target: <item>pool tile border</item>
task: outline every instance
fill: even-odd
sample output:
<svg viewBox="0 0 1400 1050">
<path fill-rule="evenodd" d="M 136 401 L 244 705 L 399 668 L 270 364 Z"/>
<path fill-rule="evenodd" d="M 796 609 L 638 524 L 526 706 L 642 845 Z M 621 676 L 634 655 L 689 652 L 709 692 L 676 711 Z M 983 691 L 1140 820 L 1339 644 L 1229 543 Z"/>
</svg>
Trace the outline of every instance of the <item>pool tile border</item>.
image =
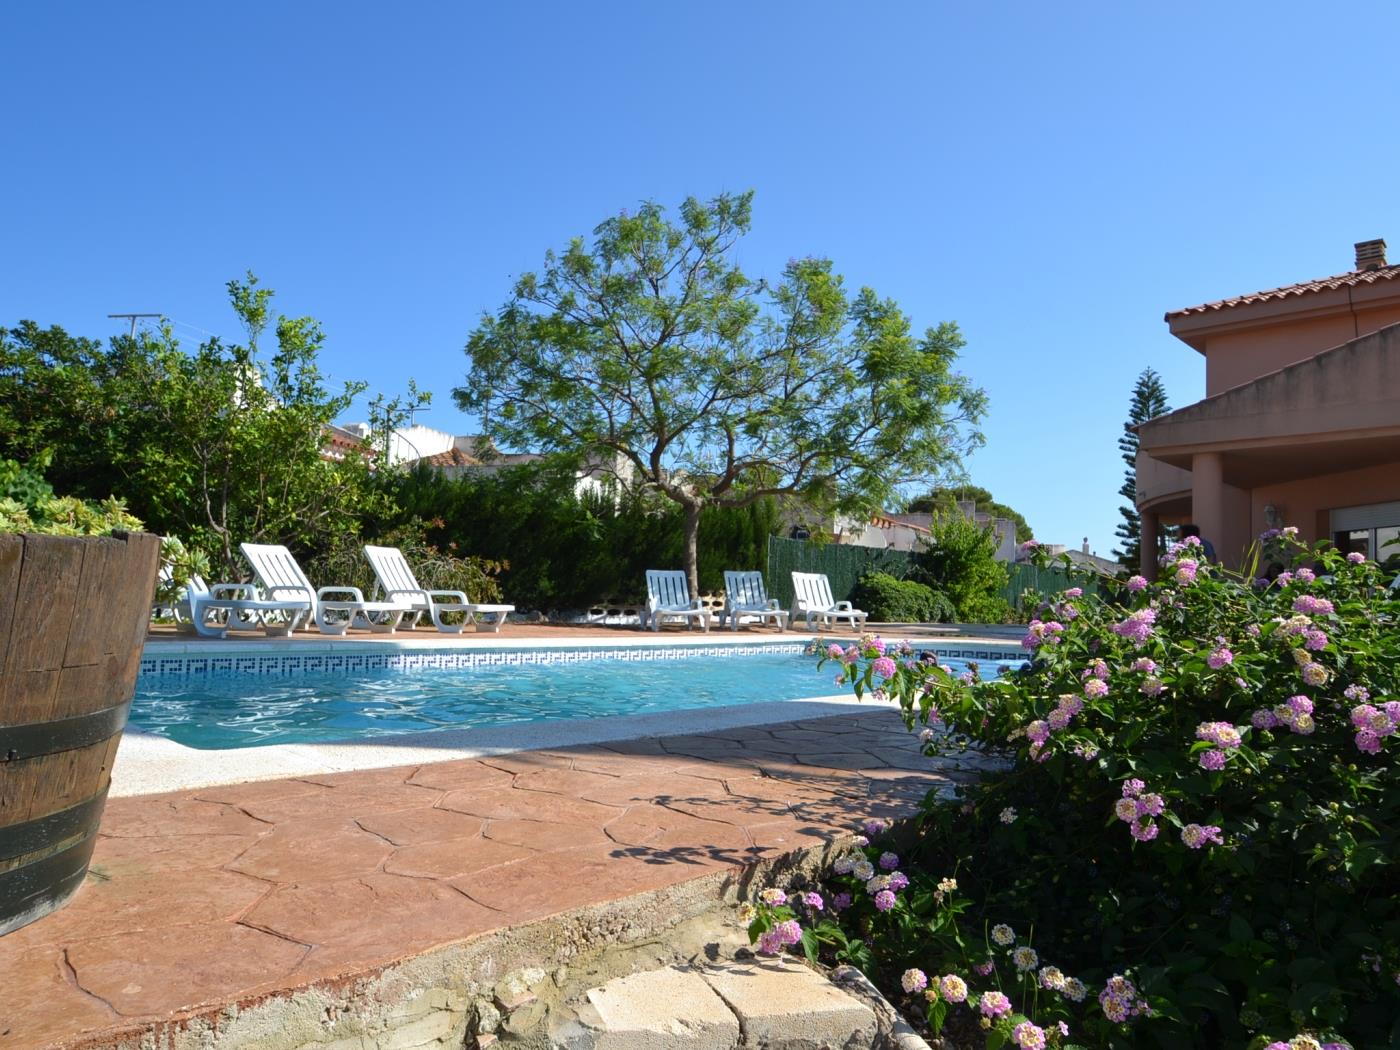
<svg viewBox="0 0 1400 1050">
<path fill-rule="evenodd" d="M 598 646 L 557 647 L 527 646 L 487 649 L 463 649 L 326 652 L 208 655 L 191 652 L 168 655 L 147 654 L 142 656 L 139 671 L 143 678 L 248 675 L 292 675 L 306 673 L 358 673 L 383 670 L 406 671 L 449 669 L 466 670 L 505 666 L 566 664 L 604 660 L 644 662 L 759 655 L 797 655 L 808 649 L 809 641 L 696 645 Z M 941 659 L 1018 662 L 1025 657 L 1018 647 L 919 645 L 920 651 L 932 651 Z"/>
</svg>

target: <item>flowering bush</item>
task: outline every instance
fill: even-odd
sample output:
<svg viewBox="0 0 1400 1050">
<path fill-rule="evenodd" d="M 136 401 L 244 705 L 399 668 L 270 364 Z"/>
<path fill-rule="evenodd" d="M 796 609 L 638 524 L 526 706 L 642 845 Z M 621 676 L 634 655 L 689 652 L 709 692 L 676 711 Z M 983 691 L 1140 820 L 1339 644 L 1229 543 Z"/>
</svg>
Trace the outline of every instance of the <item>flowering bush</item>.
<svg viewBox="0 0 1400 1050">
<path fill-rule="evenodd" d="M 993 680 L 954 677 L 929 657 L 873 639 L 821 652 L 855 688 L 898 700 L 929 754 L 975 746 L 1006 758 L 1006 765 L 953 800 L 930 797 L 919 820 L 917 842 L 901 867 L 909 887 L 869 889 L 869 878 L 893 880 L 869 859 L 832 876 L 852 906 L 813 925 L 807 948 L 863 960 L 887 988 L 901 987 L 904 971 L 952 973 L 971 983 L 991 1045 L 1057 1045 L 1059 1022 L 1082 1025 L 1092 1046 L 1229 1046 L 1400 1045 L 1400 601 L 1373 564 L 1320 545 L 1308 550 L 1287 533 L 1270 536 L 1262 556 L 1288 570 L 1269 581 L 1222 571 L 1188 543 L 1169 550 L 1158 585 L 1136 577 L 1120 587 L 1118 601 L 1069 591 L 1031 623 L 1024 643 L 1031 665 Z M 1044 991 L 1043 960 L 1096 990 L 1097 1012 Z M 973 1012 L 944 995 L 946 1016 Z M 955 873 L 960 897 L 939 883 Z M 986 989 L 979 967 L 1000 982 Z"/>
</svg>

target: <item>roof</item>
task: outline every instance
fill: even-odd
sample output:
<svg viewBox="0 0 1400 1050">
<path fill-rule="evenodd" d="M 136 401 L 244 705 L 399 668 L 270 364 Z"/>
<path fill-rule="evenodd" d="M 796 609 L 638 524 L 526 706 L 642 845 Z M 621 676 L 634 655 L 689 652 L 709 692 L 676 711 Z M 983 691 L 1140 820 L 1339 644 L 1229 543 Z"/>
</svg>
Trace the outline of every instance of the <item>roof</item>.
<svg viewBox="0 0 1400 1050">
<path fill-rule="evenodd" d="M 1164 319 L 1169 322 L 1174 318 L 1211 313 L 1242 306 L 1304 296 L 1313 293 L 1367 286 L 1400 279 L 1400 263 L 1388 266 L 1365 270 L 1355 270 L 1332 276 L 1247 294 L 1167 312 Z"/>
<path fill-rule="evenodd" d="M 931 534 L 931 530 L 927 527 L 910 522 L 900 520 L 879 513 L 872 515 L 871 523 L 874 527 L 885 529 L 906 528 L 919 533 Z"/>
<path fill-rule="evenodd" d="M 334 424 L 325 424 L 324 429 L 325 435 L 335 442 L 351 445 L 359 445 L 365 443 L 365 439 L 356 433 Z"/>
<path fill-rule="evenodd" d="M 435 467 L 454 467 L 479 466 L 481 461 L 457 448 L 453 448 L 416 460 L 414 465 L 423 464 Z"/>
</svg>

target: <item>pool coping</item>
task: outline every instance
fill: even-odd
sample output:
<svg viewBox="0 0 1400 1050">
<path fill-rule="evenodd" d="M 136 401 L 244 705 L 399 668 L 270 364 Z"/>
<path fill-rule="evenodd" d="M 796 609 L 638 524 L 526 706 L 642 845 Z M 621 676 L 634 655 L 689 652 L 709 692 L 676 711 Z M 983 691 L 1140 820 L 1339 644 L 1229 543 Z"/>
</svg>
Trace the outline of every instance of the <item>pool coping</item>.
<svg viewBox="0 0 1400 1050">
<path fill-rule="evenodd" d="M 195 749 L 150 732 L 128 729 L 118 747 L 108 796 L 114 798 L 240 783 L 429 764 L 543 749 L 755 726 L 869 710 L 876 702 L 855 700 L 849 693 L 798 699 L 524 724 L 516 726 L 435 730 L 377 737 L 367 742 L 344 741 L 312 744 L 283 744 L 216 750 Z"/>
</svg>

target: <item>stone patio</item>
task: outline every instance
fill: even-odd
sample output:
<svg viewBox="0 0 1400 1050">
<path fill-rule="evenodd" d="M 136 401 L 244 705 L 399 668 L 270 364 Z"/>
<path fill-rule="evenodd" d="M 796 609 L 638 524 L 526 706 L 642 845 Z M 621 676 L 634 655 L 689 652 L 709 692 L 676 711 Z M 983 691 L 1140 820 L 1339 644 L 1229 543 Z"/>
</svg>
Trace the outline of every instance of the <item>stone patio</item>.
<svg viewBox="0 0 1400 1050">
<path fill-rule="evenodd" d="M 934 763 L 922 756 L 893 710 L 677 736 L 110 800 L 88 883 L 65 910 L 0 939 L 0 1047 L 134 1046 L 139 1037 L 218 1015 L 222 1009 L 379 971 L 422 953 L 577 909 L 739 868 L 838 838 L 863 817 L 908 815 L 928 789 L 974 774 L 976 758 Z"/>
</svg>

